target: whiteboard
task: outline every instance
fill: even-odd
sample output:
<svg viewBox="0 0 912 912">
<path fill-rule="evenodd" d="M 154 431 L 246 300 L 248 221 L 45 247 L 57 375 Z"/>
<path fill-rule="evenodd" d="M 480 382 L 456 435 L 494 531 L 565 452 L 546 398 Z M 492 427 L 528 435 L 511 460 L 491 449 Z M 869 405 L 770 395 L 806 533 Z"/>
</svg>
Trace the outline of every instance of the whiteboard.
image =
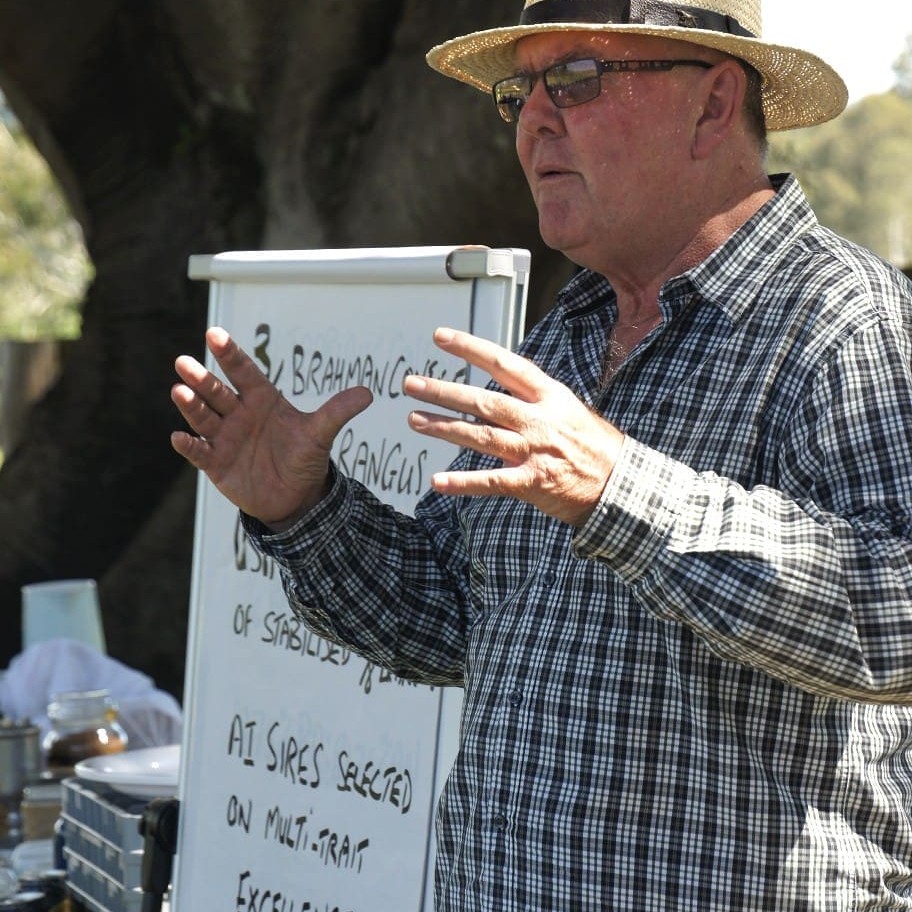
<svg viewBox="0 0 912 912">
<path fill-rule="evenodd" d="M 235 508 L 201 475 L 197 498 L 179 793 L 180 824 L 171 900 L 172 911 L 280 909 L 286 912 L 419 912 L 433 908 L 433 810 L 457 748 L 461 690 L 408 684 L 306 629 L 290 613 L 274 562 L 260 557 L 243 534 Z M 333 454 L 340 468 L 400 510 L 410 513 L 432 474 L 454 458 L 453 446 L 409 432 L 405 420 L 411 405 L 399 390 L 408 371 L 481 384 L 488 379 L 436 349 L 430 338 L 437 325 L 465 329 L 515 348 L 523 329 L 529 262 L 528 251 L 466 247 L 424 247 L 347 250 L 240 252 L 190 257 L 189 276 L 210 282 L 209 322 L 226 327 L 296 407 L 310 411 L 339 389 L 360 383 L 373 389 L 374 403 L 339 435 Z"/>
</svg>

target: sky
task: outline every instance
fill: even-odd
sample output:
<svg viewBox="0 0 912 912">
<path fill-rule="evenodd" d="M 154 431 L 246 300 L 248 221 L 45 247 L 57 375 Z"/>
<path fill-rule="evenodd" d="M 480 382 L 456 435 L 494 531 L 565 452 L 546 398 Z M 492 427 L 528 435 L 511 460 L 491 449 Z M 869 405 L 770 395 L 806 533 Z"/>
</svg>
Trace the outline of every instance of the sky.
<svg viewBox="0 0 912 912">
<path fill-rule="evenodd" d="M 763 38 L 771 42 L 805 48 L 820 56 L 842 76 L 848 87 L 850 104 L 870 94 L 887 91 L 896 83 L 892 65 L 904 50 L 907 36 L 912 35 L 912 0 L 867 0 L 855 5 L 841 0 L 762 0 L 763 18 Z"/>
</svg>

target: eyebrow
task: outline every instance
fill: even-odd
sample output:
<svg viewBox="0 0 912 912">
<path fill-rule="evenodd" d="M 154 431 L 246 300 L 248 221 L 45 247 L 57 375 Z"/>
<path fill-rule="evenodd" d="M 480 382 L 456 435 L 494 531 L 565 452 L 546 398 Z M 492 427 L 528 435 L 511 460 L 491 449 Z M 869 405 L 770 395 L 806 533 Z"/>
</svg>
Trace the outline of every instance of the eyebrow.
<svg viewBox="0 0 912 912">
<path fill-rule="evenodd" d="M 602 57 L 588 50 L 573 50 L 554 59 L 549 63 L 539 69 L 525 68 L 519 68 L 514 75 L 529 75 L 533 73 L 539 73 L 554 66 L 571 62 L 576 60 L 587 59 L 602 60 Z"/>
</svg>

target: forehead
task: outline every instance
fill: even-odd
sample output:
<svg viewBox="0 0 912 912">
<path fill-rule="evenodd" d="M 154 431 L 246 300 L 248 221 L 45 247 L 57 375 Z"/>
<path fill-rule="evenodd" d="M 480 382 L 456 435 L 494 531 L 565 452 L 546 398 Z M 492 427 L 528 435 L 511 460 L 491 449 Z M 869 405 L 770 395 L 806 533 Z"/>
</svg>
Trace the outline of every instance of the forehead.
<svg viewBox="0 0 912 912">
<path fill-rule="evenodd" d="M 515 56 L 516 65 L 522 69 L 540 69 L 552 63 L 574 57 L 590 56 L 615 59 L 670 56 L 677 50 L 688 47 L 686 43 L 657 37 L 627 34 L 565 31 L 534 34 L 521 39 L 516 45 Z"/>
</svg>

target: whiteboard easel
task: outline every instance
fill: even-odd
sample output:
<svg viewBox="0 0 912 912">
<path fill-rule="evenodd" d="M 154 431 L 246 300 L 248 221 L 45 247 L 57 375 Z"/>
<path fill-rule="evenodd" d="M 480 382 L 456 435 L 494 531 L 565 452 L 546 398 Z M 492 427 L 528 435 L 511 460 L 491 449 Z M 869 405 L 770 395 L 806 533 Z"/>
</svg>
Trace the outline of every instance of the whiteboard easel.
<svg viewBox="0 0 912 912">
<path fill-rule="evenodd" d="M 457 749 L 461 691 L 406 684 L 304 628 L 291 616 L 274 566 L 255 552 L 241 532 L 234 509 L 203 476 L 198 489 L 179 792 L 180 826 L 171 901 L 172 911 L 278 909 L 287 912 L 427 912 L 433 908 L 433 809 Z M 226 327 L 296 407 L 311 410 L 337 390 L 359 383 L 372 387 L 375 403 L 340 434 L 333 454 L 340 466 L 402 512 L 412 511 L 432 472 L 446 466 L 456 454 L 453 446 L 408 432 L 405 417 L 411 405 L 400 393 L 401 379 L 410 371 L 482 384 L 488 379 L 439 351 L 430 340 L 435 326 L 468 330 L 514 348 L 522 335 L 529 264 L 528 251 L 466 247 L 426 247 L 347 250 L 240 252 L 190 257 L 189 277 L 210 281 L 210 323 Z"/>
</svg>

